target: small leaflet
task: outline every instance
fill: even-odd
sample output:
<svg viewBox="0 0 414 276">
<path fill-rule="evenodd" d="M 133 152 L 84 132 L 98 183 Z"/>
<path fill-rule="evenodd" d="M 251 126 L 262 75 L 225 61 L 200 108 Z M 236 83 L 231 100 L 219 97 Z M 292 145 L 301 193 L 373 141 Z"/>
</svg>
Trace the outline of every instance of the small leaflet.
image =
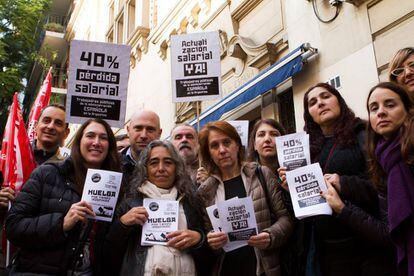
<svg viewBox="0 0 414 276">
<path fill-rule="evenodd" d="M 91 205 L 96 215 L 96 217 L 87 216 L 90 218 L 94 218 L 97 220 L 111 222 L 113 217 L 114 211 L 119 194 L 122 178 L 122 173 L 104 170 L 88 169 L 85 181 L 82 197 L 81 201 L 85 201 Z"/>
<path fill-rule="evenodd" d="M 141 243 L 142 246 L 151 245 L 166 245 L 168 241 L 167 236 L 170 232 L 178 231 L 178 225 L 179 203 L 178 201 L 145 198 L 143 201 L 143 206 L 147 211 L 149 216 L 148 219 L 142 228 Z"/>
<path fill-rule="evenodd" d="M 305 131 L 297 133 L 276 137 L 276 143 L 278 159 L 280 166 L 287 168 L 287 171 L 293 170 L 297 168 L 305 166 L 310 164 L 309 136 Z"/>
<path fill-rule="evenodd" d="M 298 168 L 294 170 L 285 172 L 295 215 L 299 219 L 307 217 L 319 215 L 332 215 L 332 209 L 326 201 L 320 194 L 321 191 L 326 191 L 327 187 L 319 163 L 315 163 L 310 165 Z"/>
</svg>

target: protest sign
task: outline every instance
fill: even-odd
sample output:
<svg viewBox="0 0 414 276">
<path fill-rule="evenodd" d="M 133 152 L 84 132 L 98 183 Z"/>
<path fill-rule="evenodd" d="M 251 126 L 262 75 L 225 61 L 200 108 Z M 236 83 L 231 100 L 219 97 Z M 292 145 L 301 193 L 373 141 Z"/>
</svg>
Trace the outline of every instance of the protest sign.
<svg viewBox="0 0 414 276">
<path fill-rule="evenodd" d="M 289 189 L 295 216 L 299 219 L 311 216 L 320 215 L 332 215 L 332 210 L 324 198 L 320 194 L 321 191 L 326 191 L 327 187 L 319 163 L 315 163 L 313 164 L 298 168 L 294 170 L 286 172 L 286 177 Z"/>
<path fill-rule="evenodd" d="M 225 201 L 217 203 L 219 217 L 223 231 L 227 233 L 229 242 L 240 241 L 246 241 L 252 236 L 258 234 L 256 219 L 253 204 L 251 197 L 246 197 L 244 198 L 239 198 Z"/>
<path fill-rule="evenodd" d="M 277 156 L 280 166 L 286 167 L 288 171 L 293 170 L 300 167 L 308 165 L 312 162 L 310 160 L 309 139 L 309 135 L 304 132 L 299 132 L 301 133 L 297 133 L 276 137 Z"/>
<path fill-rule="evenodd" d="M 223 231 L 220 220 L 217 205 L 213 205 L 211 206 L 206 208 L 206 209 L 214 231 L 218 232 Z M 226 243 L 223 247 L 224 252 L 228 252 L 247 245 L 247 241 L 243 240 L 241 241 L 235 241 Z M 228 200 L 231 200 L 236 199 L 237 197 L 233 198 Z"/>
<path fill-rule="evenodd" d="M 88 169 L 86 177 L 82 196 L 82 200 L 85 201 L 91 205 L 96 215 L 95 219 L 97 220 L 110 222 L 112 220 L 115 208 L 119 194 L 122 178 L 122 173 L 115 172 L 111 171 L 92 169 Z"/>
<path fill-rule="evenodd" d="M 249 121 L 247 120 L 229 120 L 231 121 L 226 121 L 230 124 L 235 128 L 239 135 L 241 139 L 242 144 L 247 150 L 248 144 L 248 139 L 249 131 L 248 133 L 249 125 Z"/>
<path fill-rule="evenodd" d="M 183 102 L 220 99 L 221 95 L 221 78 L 220 55 L 220 43 L 218 32 L 204 32 L 202 33 L 194 33 L 182 35 L 173 35 L 171 38 L 171 72 L 173 96 L 173 102 Z"/>
<path fill-rule="evenodd" d="M 178 230 L 178 224 L 179 202 L 177 201 L 146 198 L 143 201 L 143 205 L 146 209 L 148 213 L 148 218 L 146 222 L 142 228 L 141 245 L 166 245 L 168 241 L 167 236 L 168 233 Z"/>
<path fill-rule="evenodd" d="M 66 112 L 66 121 L 72 123 L 82 123 L 91 118 L 100 118 L 105 120 L 113 127 L 123 128 L 125 120 L 127 89 L 129 74 L 130 46 L 107 43 L 73 40 L 71 44 Z"/>
</svg>

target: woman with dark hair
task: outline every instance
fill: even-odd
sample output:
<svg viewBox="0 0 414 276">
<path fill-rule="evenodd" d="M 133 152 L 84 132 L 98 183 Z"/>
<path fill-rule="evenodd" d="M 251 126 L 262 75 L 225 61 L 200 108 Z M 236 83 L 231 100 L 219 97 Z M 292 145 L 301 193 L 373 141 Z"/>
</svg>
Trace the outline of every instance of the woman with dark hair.
<svg viewBox="0 0 414 276">
<path fill-rule="evenodd" d="M 100 229 L 101 224 L 87 219 L 86 215 L 95 216 L 90 204 L 80 201 L 88 168 L 116 171 L 120 171 L 120 161 L 117 152 L 115 138 L 109 125 L 101 119 L 89 119 L 80 127 L 75 136 L 70 158 L 58 163 L 47 163 L 36 168 L 17 197 L 9 212 L 6 222 L 6 229 L 9 240 L 21 249 L 13 262 L 11 275 L 45 275 L 101 275 L 98 264 L 101 251 L 99 239 L 103 239 Z"/>
<path fill-rule="evenodd" d="M 365 135 L 365 123 L 354 114 L 338 91 L 328 84 L 324 83 L 318 83 L 307 90 L 304 97 L 304 110 L 305 130 L 309 134 L 310 142 L 310 149 L 312 162 L 319 162 L 326 179 L 331 183 L 343 199 L 357 206 L 375 216 L 379 216 L 379 206 L 377 193 L 373 185 L 368 181 L 360 181 L 367 178 L 367 170 L 364 145 Z M 360 237 L 355 233 L 335 215 L 333 216 L 317 216 L 306 219 L 299 229 L 303 230 L 304 244 L 304 255 L 301 259 L 303 268 L 307 275 L 382 275 L 386 275 L 389 269 L 386 259 L 388 255 L 381 252 L 382 246 L 374 244 Z M 279 170 L 282 181 L 285 181 L 285 167 Z"/>
<path fill-rule="evenodd" d="M 248 162 L 256 162 L 260 164 L 269 168 L 273 173 L 277 173 L 279 166 L 277 155 L 275 140 L 275 137 L 281 136 L 286 134 L 285 130 L 282 125 L 273 119 L 259 119 L 254 125 L 249 138 L 248 153 Z"/>
<path fill-rule="evenodd" d="M 184 162 L 170 142 L 155 140 L 150 143 L 140 155 L 140 159 L 135 171 L 131 186 L 131 190 L 118 208 L 116 218 L 109 231 L 104 245 L 105 261 L 112 275 L 161 275 L 209 275 L 210 268 L 206 264 L 208 260 L 206 249 L 200 205 L 195 198 L 193 187 L 190 177 L 186 172 Z M 149 198 L 179 201 L 178 230 L 167 234 L 168 242 L 166 246 L 161 245 L 141 246 L 142 225 L 147 221 L 148 213 L 143 206 L 143 198 Z"/>
<path fill-rule="evenodd" d="M 236 197 L 242 198 L 248 196 L 252 197 L 259 233 L 248 240 L 248 245 L 227 253 L 221 249 L 228 241 L 227 234 L 223 232 L 210 232 L 207 236 L 208 242 L 211 248 L 220 252 L 220 256 L 213 275 L 280 275 L 279 248 L 285 244 L 293 228 L 292 222 L 281 198 L 281 192 L 277 185 L 275 175 L 266 167 L 262 167 L 263 178 L 261 181 L 256 172 L 257 163 L 245 163 L 243 149 L 240 138 L 235 128 L 225 121 L 217 121 L 206 124 L 199 133 L 200 151 L 202 163 L 210 175 L 200 186 L 197 192 L 205 208 L 222 201 Z M 205 216 L 207 231 L 212 229 L 209 219 Z"/>
<path fill-rule="evenodd" d="M 367 101 L 367 106 L 369 117 L 368 139 L 369 169 L 374 182 L 380 190 L 387 192 L 388 212 L 388 219 L 390 236 L 397 250 L 398 269 L 402 275 L 414 275 L 414 149 L 414 104 L 409 95 L 402 87 L 388 82 L 375 85 L 370 91 Z"/>
<path fill-rule="evenodd" d="M 414 99 L 414 47 L 409 47 L 398 50 L 392 59 L 390 63 L 389 76 L 389 81 L 399 84 L 405 88 L 411 98 Z"/>
</svg>

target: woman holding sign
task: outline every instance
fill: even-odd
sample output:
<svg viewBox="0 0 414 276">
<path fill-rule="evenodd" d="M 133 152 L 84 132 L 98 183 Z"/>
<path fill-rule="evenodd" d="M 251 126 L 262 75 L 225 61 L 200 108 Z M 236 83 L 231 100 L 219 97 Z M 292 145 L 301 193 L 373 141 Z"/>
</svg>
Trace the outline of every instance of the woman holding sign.
<svg viewBox="0 0 414 276">
<path fill-rule="evenodd" d="M 205 253 L 205 236 L 203 232 L 202 213 L 201 207 L 196 201 L 190 177 L 186 172 L 184 163 L 171 143 L 167 141 L 154 140 L 142 153 L 131 184 L 131 190 L 119 207 L 117 216 L 107 236 L 105 244 L 105 262 L 111 272 L 110 275 L 177 275 L 209 275 L 209 268 L 206 264 L 209 256 Z M 168 230 L 160 235 L 156 231 L 152 232 L 145 231 L 146 227 L 151 224 L 155 226 L 155 230 L 172 225 L 172 222 L 178 222 L 177 229 L 173 231 Z M 161 209 L 162 201 L 168 201 L 166 204 L 177 205 L 177 210 L 172 207 L 167 213 L 156 212 Z M 154 202 L 147 207 L 143 207 L 147 199 Z M 143 247 L 143 241 L 147 244 Z"/>
<path fill-rule="evenodd" d="M 206 124 L 199 135 L 201 159 L 210 176 L 204 181 L 198 189 L 198 193 L 205 207 L 236 197 L 241 198 L 248 196 L 252 198 L 259 233 L 250 237 L 248 245 L 229 252 L 221 251 L 219 263 L 215 271 L 215 275 L 280 275 L 279 248 L 286 242 L 293 228 L 291 219 L 282 201 L 280 191 L 277 187 L 276 178 L 267 167 L 262 167 L 263 181 L 262 183 L 256 173 L 257 163 L 245 163 L 242 144 L 236 129 L 228 123 L 223 121 L 218 121 Z M 220 250 L 229 241 L 226 232 L 209 232 L 207 236 L 210 247 L 215 250 Z M 213 228 L 208 222 L 208 231 Z"/>
<path fill-rule="evenodd" d="M 341 197 L 371 214 L 376 215 L 380 212 L 377 193 L 370 181 L 357 181 L 363 179 L 367 179 L 367 170 L 364 145 L 365 133 L 365 123 L 354 114 L 338 91 L 326 83 L 319 83 L 308 89 L 304 97 L 304 108 L 305 130 L 310 136 L 310 150 L 312 162 L 319 162 L 325 177 L 341 195 Z M 303 241 L 303 254 L 298 259 L 299 267 L 308 274 L 317 275 L 321 274 L 326 275 L 388 275 L 389 267 L 386 259 L 388 255 L 383 252 L 382 248 L 358 236 L 352 231 L 340 220 L 334 216 L 318 216 L 311 218 L 305 219 L 298 229 L 302 230 Z M 281 168 L 281 178 L 285 181 L 285 176 Z"/>
<path fill-rule="evenodd" d="M 47 163 L 39 167 L 33 172 L 16 199 L 10 210 L 6 222 L 7 236 L 12 243 L 20 248 L 11 270 L 11 275 L 22 273 L 35 273 L 29 275 L 65 275 L 69 273 L 86 275 L 101 274 L 98 269 L 101 255 L 101 246 L 103 238 L 101 229 L 102 225 L 87 219 L 86 215 L 95 216 L 92 207 L 81 199 L 86 173 L 89 168 L 116 171 L 120 171 L 120 160 L 117 152 L 115 138 L 109 125 L 101 119 L 89 119 L 79 129 L 75 135 L 71 152 L 71 157 L 59 163 Z"/>
</svg>

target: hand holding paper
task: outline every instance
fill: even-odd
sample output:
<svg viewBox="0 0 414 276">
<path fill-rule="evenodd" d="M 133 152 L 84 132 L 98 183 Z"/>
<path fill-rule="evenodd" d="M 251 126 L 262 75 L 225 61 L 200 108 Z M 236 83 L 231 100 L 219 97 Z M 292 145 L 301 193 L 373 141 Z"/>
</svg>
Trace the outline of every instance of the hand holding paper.
<svg viewBox="0 0 414 276">
<path fill-rule="evenodd" d="M 168 240 L 167 246 L 169 246 L 179 250 L 184 250 L 195 245 L 200 242 L 201 236 L 199 232 L 187 229 L 185 230 L 180 230 L 172 232 L 167 235 Z"/>
<path fill-rule="evenodd" d="M 93 211 L 92 206 L 84 201 L 80 201 L 80 202 L 72 204 L 71 207 L 66 215 L 65 215 L 63 223 L 63 231 L 69 231 L 75 226 L 77 222 L 82 221 L 80 222 L 86 223 L 87 219 L 86 215 L 91 215 L 89 216 L 95 217 L 95 213 Z"/>
<path fill-rule="evenodd" d="M 147 221 L 148 217 L 148 213 L 145 208 L 141 206 L 142 207 L 135 207 L 131 209 L 125 214 L 120 218 L 121 223 L 126 226 L 138 225 L 142 225 Z"/>
<path fill-rule="evenodd" d="M 226 233 L 224 232 L 211 232 L 207 234 L 207 239 L 208 243 L 212 249 L 216 250 L 222 248 L 228 241 L 228 237 Z"/>
<path fill-rule="evenodd" d="M 327 191 L 323 192 L 321 190 L 321 196 L 325 198 L 329 205 L 333 210 L 336 213 L 341 213 L 342 209 L 346 206 L 345 205 L 339 196 L 337 192 L 330 182 L 328 181 L 326 181 L 327 187 L 328 187 Z"/>
<path fill-rule="evenodd" d="M 248 241 L 248 245 L 261 249 L 265 249 L 268 247 L 269 247 L 271 241 L 270 236 L 270 234 L 266 232 L 263 232 L 257 235 L 251 236 L 249 240 Z"/>
</svg>

